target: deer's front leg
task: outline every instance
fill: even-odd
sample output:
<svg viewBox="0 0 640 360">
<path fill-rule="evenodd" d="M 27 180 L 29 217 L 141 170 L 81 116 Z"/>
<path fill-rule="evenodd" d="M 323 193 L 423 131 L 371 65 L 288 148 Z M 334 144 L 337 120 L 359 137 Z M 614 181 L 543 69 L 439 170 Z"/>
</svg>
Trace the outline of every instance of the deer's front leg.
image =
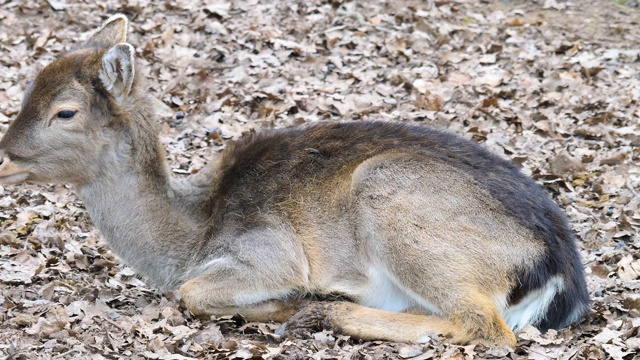
<svg viewBox="0 0 640 360">
<path fill-rule="evenodd" d="M 308 264 L 301 244 L 291 235 L 271 230 L 251 232 L 235 240 L 227 249 L 226 253 L 213 259 L 202 265 L 203 269 L 198 276 L 184 283 L 180 288 L 182 304 L 195 315 L 230 315 L 238 313 L 250 321 L 284 321 L 307 303 L 297 298 L 306 286 L 308 275 Z"/>
<path fill-rule="evenodd" d="M 182 304 L 192 313 L 197 316 L 204 316 L 211 315 L 218 316 L 239 314 L 249 321 L 264 322 L 268 321 L 283 322 L 294 314 L 307 303 L 306 300 L 293 298 L 287 299 L 285 295 L 280 298 L 271 298 L 265 293 L 252 293 L 250 286 L 236 285 L 238 287 L 224 288 L 214 285 L 210 276 L 202 275 L 185 283 L 180 289 Z M 241 299 L 248 296 L 255 297 L 256 302 L 250 302 Z"/>
</svg>

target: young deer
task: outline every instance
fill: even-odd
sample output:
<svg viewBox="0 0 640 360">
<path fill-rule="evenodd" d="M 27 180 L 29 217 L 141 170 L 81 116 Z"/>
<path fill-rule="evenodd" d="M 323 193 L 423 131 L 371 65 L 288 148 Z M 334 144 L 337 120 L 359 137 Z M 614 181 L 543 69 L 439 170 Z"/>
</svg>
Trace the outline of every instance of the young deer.
<svg viewBox="0 0 640 360">
<path fill-rule="evenodd" d="M 135 67 L 134 48 L 126 42 L 127 18 L 113 15 L 80 49 L 69 52 L 43 69 L 25 95 L 22 109 L 0 142 L 0 184 L 57 182 L 73 184 L 97 227 L 118 256 L 161 289 L 179 288 L 183 305 L 195 315 L 225 315 L 237 313 L 252 321 L 286 321 L 278 333 L 290 334 L 303 327 L 325 327 L 362 339 L 379 339 L 403 342 L 424 342 L 438 333 L 457 343 L 516 344 L 514 332 L 532 324 L 544 330 L 563 327 L 578 320 L 590 307 L 582 270 L 573 235 L 562 212 L 535 183 L 514 166 L 469 141 L 434 129 L 388 122 L 321 123 L 295 128 L 263 131 L 230 144 L 204 171 L 182 182 L 171 178 L 165 160 L 165 152 L 157 138 L 155 108 Z M 346 301 L 314 302 L 310 298 L 339 296 Z"/>
</svg>

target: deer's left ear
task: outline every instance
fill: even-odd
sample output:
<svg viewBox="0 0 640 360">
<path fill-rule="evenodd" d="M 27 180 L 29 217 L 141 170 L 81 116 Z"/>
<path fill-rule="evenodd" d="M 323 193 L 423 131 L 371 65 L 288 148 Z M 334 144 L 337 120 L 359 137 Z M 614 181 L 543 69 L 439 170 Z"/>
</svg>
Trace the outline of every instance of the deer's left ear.
<svg viewBox="0 0 640 360">
<path fill-rule="evenodd" d="M 126 16 L 122 14 L 116 14 L 107 19 L 103 25 L 85 42 L 84 47 L 111 48 L 117 44 L 126 42 L 127 36 L 127 27 L 128 21 Z"/>
<path fill-rule="evenodd" d="M 102 62 L 102 66 L 99 72 L 99 79 L 106 90 L 114 97 L 117 102 L 121 102 L 131 92 L 135 75 L 134 62 L 134 58 L 135 50 L 132 45 L 125 43 L 121 43 L 112 47 L 103 55 Z"/>
</svg>

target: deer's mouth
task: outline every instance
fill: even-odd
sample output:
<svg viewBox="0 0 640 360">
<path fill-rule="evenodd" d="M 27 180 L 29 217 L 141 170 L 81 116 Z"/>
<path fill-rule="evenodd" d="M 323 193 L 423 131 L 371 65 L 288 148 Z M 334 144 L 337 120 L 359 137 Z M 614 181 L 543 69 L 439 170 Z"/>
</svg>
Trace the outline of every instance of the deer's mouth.
<svg viewBox="0 0 640 360">
<path fill-rule="evenodd" d="M 11 185 L 23 182 L 28 179 L 29 173 L 27 168 L 21 166 L 6 157 L 0 160 L 0 184 L 5 185 Z"/>
<path fill-rule="evenodd" d="M 12 185 L 24 182 L 26 180 L 27 180 L 29 174 L 25 171 L 26 172 L 21 172 L 9 175 L 0 175 L 0 185 Z"/>
</svg>

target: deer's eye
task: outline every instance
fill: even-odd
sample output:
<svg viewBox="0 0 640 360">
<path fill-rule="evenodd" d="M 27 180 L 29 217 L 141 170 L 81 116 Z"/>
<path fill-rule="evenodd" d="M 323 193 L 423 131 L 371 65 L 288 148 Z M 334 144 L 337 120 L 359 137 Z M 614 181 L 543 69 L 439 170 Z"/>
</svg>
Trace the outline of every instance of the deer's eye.
<svg viewBox="0 0 640 360">
<path fill-rule="evenodd" d="M 62 110 L 57 113 L 57 117 L 61 119 L 69 119 L 73 118 L 77 111 L 71 110 Z"/>
</svg>

